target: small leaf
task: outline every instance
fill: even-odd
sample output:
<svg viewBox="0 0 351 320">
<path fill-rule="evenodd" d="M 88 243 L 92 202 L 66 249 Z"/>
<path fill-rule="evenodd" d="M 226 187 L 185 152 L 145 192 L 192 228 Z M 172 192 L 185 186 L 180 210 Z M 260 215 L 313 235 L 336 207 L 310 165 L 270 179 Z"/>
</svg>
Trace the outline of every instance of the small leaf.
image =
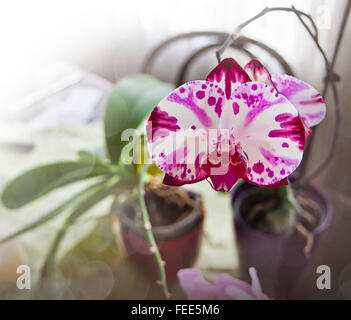
<svg viewBox="0 0 351 320">
<path fill-rule="evenodd" d="M 160 100 L 169 94 L 174 88 L 171 84 L 165 83 L 149 75 L 138 74 L 127 77 L 121 80 L 117 83 L 108 100 L 104 117 L 105 135 L 107 149 L 110 158 L 113 163 L 117 163 L 120 157 L 122 148 L 129 141 L 121 141 L 122 132 L 126 129 L 136 129 L 141 123 L 150 113 Z"/>
<path fill-rule="evenodd" d="M 7 208 L 12 209 L 19 208 L 33 201 L 55 189 L 80 180 L 110 173 L 110 168 L 106 166 L 89 161 L 76 162 L 74 161 L 68 161 L 62 162 L 53 163 L 37 167 L 22 174 L 11 181 L 7 184 L 2 194 L 1 199 L 3 203 Z"/>
</svg>

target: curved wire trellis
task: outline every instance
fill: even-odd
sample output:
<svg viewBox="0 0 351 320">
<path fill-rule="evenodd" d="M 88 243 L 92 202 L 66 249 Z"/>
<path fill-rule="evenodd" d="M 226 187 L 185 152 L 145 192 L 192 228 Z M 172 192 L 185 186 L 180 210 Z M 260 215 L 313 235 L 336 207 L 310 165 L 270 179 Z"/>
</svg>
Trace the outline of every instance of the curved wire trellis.
<svg viewBox="0 0 351 320">
<path fill-rule="evenodd" d="M 192 32 L 180 34 L 170 38 L 159 44 L 151 53 L 147 58 L 142 68 L 142 72 L 149 74 L 153 74 L 153 69 L 155 62 L 159 56 L 162 52 L 164 50 L 173 44 L 179 41 L 190 39 L 198 37 L 212 37 L 217 38 L 215 43 L 221 43 L 230 35 L 229 33 L 212 31 L 201 31 L 199 32 Z M 247 37 L 242 36 L 232 45 L 243 50 L 248 50 L 244 48 L 246 44 L 251 44 L 260 48 L 267 52 L 279 62 L 281 66 L 287 74 L 294 75 L 293 71 L 290 66 L 279 53 L 274 50 L 267 45 L 261 42 Z M 176 81 L 175 84 L 179 84 Z"/>
</svg>

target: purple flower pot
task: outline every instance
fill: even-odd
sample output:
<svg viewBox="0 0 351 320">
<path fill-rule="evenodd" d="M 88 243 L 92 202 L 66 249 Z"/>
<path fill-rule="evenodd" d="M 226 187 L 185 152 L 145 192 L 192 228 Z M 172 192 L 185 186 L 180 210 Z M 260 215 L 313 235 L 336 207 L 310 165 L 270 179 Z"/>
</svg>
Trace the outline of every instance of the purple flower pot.
<svg viewBox="0 0 351 320">
<path fill-rule="evenodd" d="M 287 236 L 277 236 L 261 232 L 253 228 L 245 222 L 241 215 L 240 208 L 241 205 L 248 195 L 250 190 L 256 186 L 245 182 L 234 188 L 232 195 L 232 205 L 234 212 L 234 223 L 239 259 L 239 276 L 245 280 L 249 280 L 248 273 L 248 268 L 252 266 L 256 268 L 263 287 L 266 294 L 273 298 L 280 299 L 288 299 L 291 291 L 309 260 L 305 255 L 303 250 L 307 240 L 299 234 L 295 234 Z M 318 226 L 312 232 L 314 238 L 314 242 L 310 256 L 312 256 L 319 243 L 320 238 L 330 223 L 332 216 L 332 207 L 330 202 L 322 191 L 312 184 L 306 184 L 302 189 L 320 205 L 320 220 Z"/>
</svg>

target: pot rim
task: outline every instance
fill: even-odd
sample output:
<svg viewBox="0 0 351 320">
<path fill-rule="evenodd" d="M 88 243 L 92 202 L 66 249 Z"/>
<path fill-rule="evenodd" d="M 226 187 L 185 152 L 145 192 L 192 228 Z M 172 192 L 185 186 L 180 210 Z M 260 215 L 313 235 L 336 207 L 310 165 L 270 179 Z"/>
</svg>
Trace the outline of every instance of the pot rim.
<svg viewBox="0 0 351 320">
<path fill-rule="evenodd" d="M 317 236 L 321 233 L 327 228 L 331 221 L 333 213 L 333 208 L 331 203 L 327 195 L 321 188 L 310 182 L 309 182 L 300 188 L 309 189 L 320 195 L 321 199 L 323 199 L 326 209 L 326 213 L 325 213 L 323 221 L 313 230 L 311 232 L 313 236 Z M 241 223 L 248 227 L 253 232 L 262 236 L 269 238 L 288 238 L 292 235 L 274 235 L 260 231 L 250 226 L 242 217 L 240 213 L 240 210 L 236 210 L 238 206 L 238 203 L 242 203 L 234 200 L 234 196 L 237 194 L 244 193 L 248 190 L 240 191 L 240 188 L 247 184 L 250 188 L 256 186 L 245 181 L 243 181 L 236 186 L 235 186 L 232 192 L 231 197 L 231 203 L 232 209 L 234 213 L 234 218 L 238 220 Z"/>
<path fill-rule="evenodd" d="M 152 226 L 152 231 L 156 241 L 167 241 L 176 239 L 181 237 L 191 232 L 203 221 L 204 217 L 204 209 L 201 196 L 198 194 L 196 194 L 196 201 L 198 201 L 200 205 L 200 210 L 194 209 L 190 211 L 188 215 L 179 221 L 176 222 L 169 225 L 161 226 Z M 138 237 L 146 240 L 145 236 L 140 232 L 140 228 L 138 228 L 131 217 L 126 213 L 124 204 L 118 214 L 122 229 L 124 229 L 129 232 Z M 132 211 L 135 209 L 131 207 Z"/>
</svg>

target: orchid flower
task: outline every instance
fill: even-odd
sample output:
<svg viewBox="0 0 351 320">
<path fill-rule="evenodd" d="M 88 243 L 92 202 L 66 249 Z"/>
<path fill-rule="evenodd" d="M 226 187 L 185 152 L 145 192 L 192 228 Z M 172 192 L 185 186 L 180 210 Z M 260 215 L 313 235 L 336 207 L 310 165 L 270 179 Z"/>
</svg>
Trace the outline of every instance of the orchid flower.
<svg viewBox="0 0 351 320">
<path fill-rule="evenodd" d="M 320 94 L 307 83 L 288 75 L 271 75 L 258 60 L 253 59 L 243 68 L 233 59 L 229 58 L 224 60 L 212 70 L 205 81 L 200 80 L 188 82 L 174 90 L 155 107 L 151 114 L 147 125 L 148 147 L 153 160 L 160 169 L 165 172 L 164 183 L 176 186 L 193 183 L 206 179 L 216 191 L 230 191 L 239 178 L 258 185 L 270 187 L 288 185 L 287 177 L 299 166 L 302 159 L 306 139 L 311 133 L 309 127 L 318 124 L 325 117 L 326 107 Z"/>
<path fill-rule="evenodd" d="M 243 281 L 234 278 L 225 273 L 221 275 L 212 283 L 205 280 L 198 269 L 182 269 L 178 271 L 177 276 L 183 290 L 186 294 L 189 300 L 262 300 L 266 300 L 269 298 L 262 291 L 261 285 L 254 267 L 249 268 L 249 272 L 251 279 L 251 285 Z"/>
</svg>

